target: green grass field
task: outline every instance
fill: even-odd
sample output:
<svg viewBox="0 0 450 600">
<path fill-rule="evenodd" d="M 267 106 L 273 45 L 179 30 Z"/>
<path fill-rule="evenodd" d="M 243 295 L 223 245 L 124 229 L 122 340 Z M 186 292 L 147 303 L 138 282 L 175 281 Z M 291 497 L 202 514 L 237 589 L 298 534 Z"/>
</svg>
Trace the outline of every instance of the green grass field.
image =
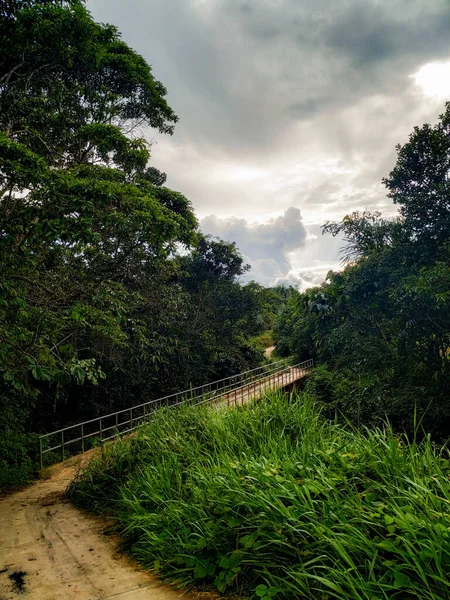
<svg viewBox="0 0 450 600">
<path fill-rule="evenodd" d="M 248 598 L 368 599 L 450 599 L 450 466 L 446 451 L 435 448 L 428 440 L 420 444 L 411 443 L 387 430 L 358 431 L 325 421 L 312 401 L 305 394 L 289 398 L 276 394 L 259 402 L 232 410 L 204 407 L 161 410 L 135 437 L 107 446 L 71 486 L 70 495 L 77 504 L 114 517 L 126 547 L 144 566 L 179 584 L 193 584 Z"/>
</svg>

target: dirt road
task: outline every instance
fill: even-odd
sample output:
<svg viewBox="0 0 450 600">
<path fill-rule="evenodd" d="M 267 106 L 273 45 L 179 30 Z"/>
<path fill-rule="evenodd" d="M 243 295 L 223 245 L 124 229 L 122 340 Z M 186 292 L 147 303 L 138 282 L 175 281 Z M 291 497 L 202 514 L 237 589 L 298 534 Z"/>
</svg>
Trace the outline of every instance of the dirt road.
<svg viewBox="0 0 450 600">
<path fill-rule="evenodd" d="M 85 514 L 74 507 L 64 498 L 64 492 L 84 457 L 76 457 L 55 467 L 47 480 L 40 481 L 23 490 L 0 500 L 0 600 L 76 600 L 176 600 L 182 596 L 186 600 L 193 600 L 196 596 L 182 593 L 162 584 L 115 551 L 117 540 L 104 534 L 105 522 L 101 519 Z"/>
<path fill-rule="evenodd" d="M 72 600 L 175 600 L 182 597 L 186 600 L 213 600 L 213 594 L 184 594 L 163 584 L 115 551 L 118 540 L 104 534 L 106 523 L 101 519 L 78 510 L 64 498 L 64 492 L 78 469 L 97 450 L 93 450 L 52 467 L 47 478 L 0 500 L 0 600 Z M 241 404 L 260 397 L 262 392 L 293 384 L 307 374 L 305 369 L 289 368 L 220 397 L 220 402 L 230 405 Z"/>
</svg>

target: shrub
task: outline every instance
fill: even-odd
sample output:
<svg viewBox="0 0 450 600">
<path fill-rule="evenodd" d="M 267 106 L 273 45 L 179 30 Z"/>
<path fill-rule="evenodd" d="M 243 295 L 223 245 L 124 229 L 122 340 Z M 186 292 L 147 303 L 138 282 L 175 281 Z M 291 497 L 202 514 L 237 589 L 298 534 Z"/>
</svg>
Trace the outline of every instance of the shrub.
<svg viewBox="0 0 450 600">
<path fill-rule="evenodd" d="M 324 415 L 332 419 L 349 420 L 357 426 L 379 426 L 387 420 L 396 432 L 405 433 L 411 437 L 422 438 L 430 433 L 434 441 L 443 443 L 448 441 L 450 424 L 450 398 L 448 393 L 420 384 L 420 374 L 415 378 L 406 376 L 401 370 L 393 369 L 392 373 L 379 376 L 373 373 L 365 372 L 359 373 L 353 370 L 341 368 L 330 369 L 325 365 L 318 365 L 307 379 L 306 389 L 320 403 Z"/>
<path fill-rule="evenodd" d="M 387 598 L 450 599 L 450 582 L 447 576 L 450 568 L 450 467 L 446 450 L 437 450 L 427 438 L 420 445 L 393 434 L 389 428 L 360 431 L 328 421 L 321 416 L 319 409 L 306 394 L 288 398 L 274 393 L 270 398 L 232 410 L 203 407 L 162 410 L 132 438 L 105 447 L 71 485 L 70 494 L 75 503 L 114 517 L 123 536 L 124 546 L 146 567 L 182 584 L 196 584 L 255 598 L 382 599 Z"/>
<path fill-rule="evenodd" d="M 38 439 L 36 435 L 31 435 L 16 431 L 4 431 L 2 434 L 2 441 L 0 445 L 0 491 L 4 491 L 13 486 L 26 484 L 34 477 L 38 467 Z"/>
</svg>

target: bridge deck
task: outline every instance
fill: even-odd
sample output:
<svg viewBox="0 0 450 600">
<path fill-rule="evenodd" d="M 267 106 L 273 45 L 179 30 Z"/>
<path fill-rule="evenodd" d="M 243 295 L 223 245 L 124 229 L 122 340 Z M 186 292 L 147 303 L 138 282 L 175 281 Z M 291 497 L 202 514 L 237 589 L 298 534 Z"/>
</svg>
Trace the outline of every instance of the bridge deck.
<svg viewBox="0 0 450 600">
<path fill-rule="evenodd" d="M 225 394 L 220 394 L 213 400 L 215 403 L 226 404 L 230 406 L 242 405 L 250 401 L 258 399 L 265 394 L 278 389 L 282 389 L 302 379 L 307 373 L 308 369 L 290 368 L 290 369 L 253 382 L 249 384 Z"/>
</svg>

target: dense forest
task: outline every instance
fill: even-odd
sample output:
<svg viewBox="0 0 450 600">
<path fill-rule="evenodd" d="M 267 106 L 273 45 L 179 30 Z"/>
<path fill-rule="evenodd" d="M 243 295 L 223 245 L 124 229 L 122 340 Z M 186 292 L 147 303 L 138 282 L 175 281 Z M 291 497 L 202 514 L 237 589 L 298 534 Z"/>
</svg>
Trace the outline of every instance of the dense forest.
<svg viewBox="0 0 450 600">
<path fill-rule="evenodd" d="M 283 289 L 267 290 L 254 282 L 243 286 L 239 277 L 249 269 L 234 244 L 202 236 L 190 202 L 182 194 L 163 186 L 167 176 L 149 163 L 151 147 L 143 137 L 150 127 L 170 136 L 178 119 L 165 100 L 166 88 L 154 78 L 147 62 L 124 42 L 115 27 L 96 23 L 80 0 L 11 1 L 1 15 L 0 28 L 0 387 L 1 485 L 25 479 L 33 472 L 37 438 L 29 433 L 42 432 L 232 374 L 262 363 L 263 352 L 257 336 L 272 328 L 275 314 L 288 295 Z"/>
<path fill-rule="evenodd" d="M 223 403 L 158 407 L 133 435 L 96 447 L 67 490 L 31 498 L 40 510 L 65 498 L 108 519 L 126 549 L 146 568 L 180 586 L 188 585 L 250 599 L 446 600 L 450 598 L 449 458 L 450 424 L 450 102 L 435 125 L 416 126 L 405 145 L 397 147 L 397 163 L 383 182 L 399 212 L 395 218 L 359 211 L 323 226 L 323 234 L 343 238 L 342 270 L 329 273 L 323 285 L 303 291 L 242 282 L 249 268 L 234 243 L 203 235 L 189 199 L 165 186 L 167 175 L 152 165 L 149 132 L 172 135 L 178 119 L 166 100 L 167 92 L 143 57 L 126 45 L 116 27 L 95 22 L 82 0 L 8 0 L 0 9 L 0 438 L 0 492 L 28 482 L 38 471 L 38 438 L 43 433 L 262 365 L 266 347 L 276 344 L 276 356 L 290 373 L 293 362 L 314 358 L 315 368 L 302 377 L 302 389 L 260 392 L 232 409 Z M 30 521 L 26 503 L 7 522 Z M 15 549 L 28 556 L 14 528 Z M 29 574 L 17 570 L 4 576 L 10 579 Z"/>
<path fill-rule="evenodd" d="M 308 387 L 327 407 L 329 415 L 344 414 L 356 424 L 379 424 L 388 419 L 396 429 L 418 434 L 431 433 L 436 441 L 447 441 L 450 437 L 450 102 L 438 123 L 415 128 L 406 144 L 398 147 L 397 163 L 391 173 L 383 180 L 389 196 L 400 209 L 397 218 L 383 219 L 379 213 L 355 213 L 344 218 L 341 223 L 326 223 L 323 228 L 323 233 L 344 236 L 343 271 L 329 273 L 325 283 L 302 294 L 293 294 L 278 320 L 275 334 L 278 351 L 285 355 L 294 354 L 300 358 L 315 357 L 320 365 Z"/>
<path fill-rule="evenodd" d="M 2 12 L 0 22 L 0 385 L 1 485 L 26 480 L 35 468 L 36 434 L 262 364 L 264 347 L 272 344 L 272 329 L 279 357 L 314 358 L 319 365 L 307 388 L 324 406 L 329 417 L 342 416 L 358 425 L 380 424 L 387 420 L 399 431 L 430 433 L 437 442 L 449 439 L 450 418 L 450 104 L 436 125 L 417 126 L 404 146 L 398 147 L 397 164 L 384 182 L 390 197 L 401 208 L 396 218 L 383 219 L 379 213 L 356 213 L 324 226 L 323 233 L 344 236 L 343 271 L 329 273 L 324 284 L 301 293 L 292 288 L 266 288 L 253 282 L 243 285 L 240 278 L 249 268 L 233 243 L 202 235 L 189 199 L 165 186 L 166 176 L 151 163 L 151 145 L 145 140 L 150 129 L 172 136 L 178 118 L 166 101 L 166 88 L 154 78 L 148 63 L 125 43 L 114 26 L 95 23 L 82 0 L 14 0 Z"/>
</svg>

